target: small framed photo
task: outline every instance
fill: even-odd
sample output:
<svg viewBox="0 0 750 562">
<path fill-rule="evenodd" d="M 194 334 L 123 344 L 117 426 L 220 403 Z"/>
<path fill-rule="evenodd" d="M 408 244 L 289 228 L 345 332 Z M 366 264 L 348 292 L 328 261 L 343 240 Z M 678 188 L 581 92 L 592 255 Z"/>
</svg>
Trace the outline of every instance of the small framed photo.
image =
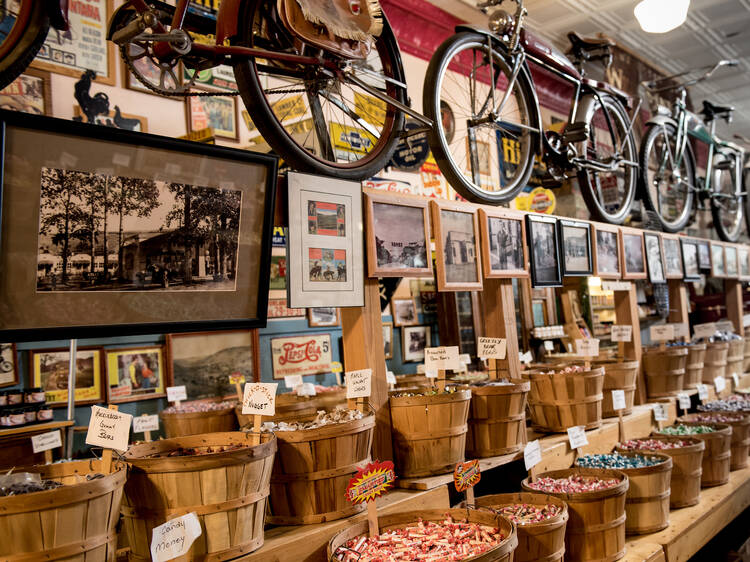
<svg viewBox="0 0 750 562">
<path fill-rule="evenodd" d="M 594 274 L 603 279 L 621 279 L 621 274 L 619 228 L 614 226 L 595 224 L 592 239 L 593 244 Z"/>
<path fill-rule="evenodd" d="M 418 324 L 418 316 L 415 299 L 413 298 L 393 298 L 391 301 L 391 306 L 393 313 L 393 319 L 394 325 L 398 327 L 407 326 L 412 326 Z"/>
<path fill-rule="evenodd" d="M 746 246 L 742 245 L 738 247 L 738 262 L 740 277 L 741 280 L 746 281 L 750 280 L 750 249 Z"/>
<path fill-rule="evenodd" d="M 0 109 L 5 109 L 41 115 L 50 115 L 52 111 L 51 94 L 51 77 L 49 72 L 28 67 L 24 72 L 0 92 Z"/>
<path fill-rule="evenodd" d="M 700 270 L 707 271 L 712 271 L 711 256 L 711 252 L 709 242 L 704 240 L 700 240 L 696 242 L 698 250 L 698 265 Z"/>
<path fill-rule="evenodd" d="M 362 242 L 362 191 L 360 183 L 307 174 L 288 173 L 289 220 L 287 278 L 288 304 L 290 308 L 333 307 L 364 306 L 364 266 Z"/>
<path fill-rule="evenodd" d="M 522 214 L 498 207 L 494 208 L 479 208 L 479 221 L 482 246 L 482 261 L 485 278 L 525 278 L 529 276 L 528 269 L 528 259 L 525 242 L 526 236 L 524 219 Z"/>
<path fill-rule="evenodd" d="M 382 324 L 382 333 L 384 345 L 384 359 L 393 359 L 393 324 L 389 322 Z"/>
<path fill-rule="evenodd" d="M 735 245 L 727 244 L 724 247 L 725 273 L 728 279 L 739 279 L 739 270 L 737 248 Z"/>
<path fill-rule="evenodd" d="M 726 276 L 726 272 L 724 254 L 724 249 L 723 245 L 716 243 L 710 243 L 711 255 L 711 276 L 718 278 L 723 278 Z"/>
<path fill-rule="evenodd" d="M 549 216 L 534 214 L 526 214 L 526 229 L 528 242 L 531 273 L 532 287 L 554 287 L 562 285 L 562 278 L 558 252 L 559 245 L 558 240 L 557 219 Z"/>
<path fill-rule="evenodd" d="M 701 277 L 698 261 L 698 254 L 699 244 L 694 240 L 681 238 L 682 255 L 682 259 L 684 271 L 684 279 L 691 282 L 700 281 Z"/>
<path fill-rule="evenodd" d="M 591 275 L 593 271 L 593 264 L 591 248 L 591 225 L 586 222 L 563 219 L 559 219 L 558 223 L 561 251 L 563 258 L 563 276 L 584 276 Z"/>
<path fill-rule="evenodd" d="M 66 406 L 68 398 L 68 377 L 70 358 L 69 348 L 60 348 L 56 349 L 37 349 L 29 352 L 30 374 L 30 387 L 41 387 L 46 394 L 47 404 L 56 407 Z M 77 366 L 74 399 L 76 405 L 97 404 L 105 401 L 103 369 L 104 352 L 103 348 L 97 347 L 77 348 L 76 359 Z"/>
<path fill-rule="evenodd" d="M 0 343 L 0 387 L 11 386 L 15 385 L 19 383 L 18 370 L 17 351 L 15 343 Z"/>
<path fill-rule="evenodd" d="M 481 264 L 479 258 L 479 234 L 477 216 L 474 206 L 469 204 L 442 200 L 431 200 L 433 232 L 436 244 L 436 262 L 438 291 L 461 291 L 482 290 Z"/>
<path fill-rule="evenodd" d="M 666 280 L 664 266 L 664 261 L 662 253 L 661 236 L 653 233 L 644 233 L 644 240 L 645 244 L 648 268 L 648 277 L 651 283 L 664 283 Z"/>
<path fill-rule="evenodd" d="M 333 307 L 314 307 L 308 309 L 308 323 L 310 327 L 336 327 L 340 325 L 340 309 Z"/>
<path fill-rule="evenodd" d="M 186 98 L 187 131 L 189 133 L 208 128 L 212 128 L 216 137 L 231 140 L 239 140 L 238 114 L 236 97 L 230 96 L 220 96 L 190 96 Z"/>
<path fill-rule="evenodd" d="M 681 247 L 679 236 L 670 234 L 662 234 L 662 246 L 664 262 L 665 275 L 666 279 L 683 279 L 684 275 L 684 271 Z"/>
<path fill-rule="evenodd" d="M 402 328 L 402 362 L 420 362 L 424 361 L 424 350 L 431 345 L 430 326 L 412 326 Z"/>
<path fill-rule="evenodd" d="M 635 229 L 620 228 L 620 238 L 622 278 L 631 280 L 647 278 L 645 251 L 643 233 Z"/>
<path fill-rule="evenodd" d="M 164 348 L 160 346 L 120 349 L 107 349 L 106 354 L 106 374 L 108 403 L 118 403 L 164 397 L 166 396 L 166 387 L 171 386 L 166 367 Z"/>
<path fill-rule="evenodd" d="M 546 302 L 543 300 L 532 300 L 532 305 L 533 327 L 542 327 L 547 326 L 548 321 L 547 320 Z"/>
<path fill-rule="evenodd" d="M 367 230 L 368 276 L 373 277 L 419 277 L 432 276 L 432 260 L 430 254 L 430 231 L 428 201 L 422 198 L 400 195 L 391 195 L 371 190 L 365 190 L 365 201 L 366 225 Z"/>
</svg>

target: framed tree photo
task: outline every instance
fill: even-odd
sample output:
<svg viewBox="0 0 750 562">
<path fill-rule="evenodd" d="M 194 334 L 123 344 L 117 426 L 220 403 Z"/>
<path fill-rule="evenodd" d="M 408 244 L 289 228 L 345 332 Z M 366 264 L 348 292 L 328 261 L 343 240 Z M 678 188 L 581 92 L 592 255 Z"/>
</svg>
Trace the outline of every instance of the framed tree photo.
<svg viewBox="0 0 750 562">
<path fill-rule="evenodd" d="M 563 276 L 587 276 L 592 274 L 593 270 L 591 235 L 591 227 L 590 223 L 559 218 L 558 223 L 562 256 Z"/>
<path fill-rule="evenodd" d="M 558 251 L 559 246 L 557 224 L 557 219 L 549 216 L 533 214 L 526 214 L 526 228 L 530 258 L 532 287 L 556 287 L 562 285 L 562 277 Z"/>
<path fill-rule="evenodd" d="M 30 386 L 42 388 L 46 395 L 46 403 L 54 407 L 67 405 L 68 396 L 68 379 L 70 359 L 70 351 L 65 347 L 55 349 L 37 349 L 29 352 L 30 377 Z M 99 347 L 83 347 L 77 349 L 76 358 L 76 377 L 74 399 L 76 405 L 97 404 L 105 401 L 104 366 L 104 349 Z"/>
<path fill-rule="evenodd" d="M 0 343 L 0 387 L 11 386 L 15 385 L 19 383 L 18 366 L 18 357 L 15 343 Z"/>
<path fill-rule="evenodd" d="M 683 279 L 684 275 L 684 271 L 681 247 L 679 236 L 670 234 L 662 234 L 662 244 L 665 272 L 666 279 Z"/>
<path fill-rule="evenodd" d="M 106 350 L 106 374 L 108 403 L 118 403 L 165 397 L 167 386 L 171 386 L 171 379 L 169 375 L 165 358 L 165 350 L 163 346 L 146 346 L 133 348 L 111 349 Z"/>
<path fill-rule="evenodd" d="M 528 257 L 525 244 L 526 234 L 524 219 L 522 214 L 499 207 L 479 208 L 479 222 L 482 245 L 482 259 L 484 274 L 486 278 L 525 278 L 529 276 L 528 267 Z"/>
<path fill-rule="evenodd" d="M 424 350 L 431 345 L 430 326 L 410 326 L 402 328 L 402 362 L 420 362 L 424 361 Z"/>
<path fill-rule="evenodd" d="M 684 280 L 691 282 L 700 281 L 701 277 L 698 259 L 698 243 L 694 240 L 681 238 L 682 258 L 684 273 Z"/>
<path fill-rule="evenodd" d="M 438 291 L 462 291 L 481 290 L 482 286 L 481 266 L 479 256 L 479 235 L 476 211 L 474 206 L 466 203 L 433 200 L 430 202 L 432 215 L 433 231 L 436 247 L 436 262 Z"/>
<path fill-rule="evenodd" d="M 662 252 L 661 236 L 653 233 L 644 233 L 644 240 L 646 252 L 648 268 L 648 277 L 651 283 L 662 283 L 666 282 L 664 263 Z"/>
<path fill-rule="evenodd" d="M 717 243 L 710 243 L 711 255 L 711 275 L 716 278 L 722 278 L 726 277 L 726 272 L 724 254 L 724 245 Z"/>
<path fill-rule="evenodd" d="M 310 327 L 335 327 L 339 326 L 341 322 L 340 317 L 340 309 L 333 307 L 313 307 L 308 309 L 308 323 Z"/>
<path fill-rule="evenodd" d="M 592 236 L 594 265 L 594 274 L 603 279 L 620 279 L 622 275 L 620 257 L 621 253 L 619 231 L 619 227 L 599 224 L 594 224 L 594 232 Z"/>
<path fill-rule="evenodd" d="M 622 278 L 630 280 L 642 279 L 646 279 L 648 275 L 646 265 L 644 240 L 642 231 L 628 228 L 620 228 L 620 239 Z"/>
<path fill-rule="evenodd" d="M 728 279 L 739 279 L 739 267 L 738 262 L 737 247 L 732 244 L 725 244 L 724 247 L 725 272 Z"/>
</svg>

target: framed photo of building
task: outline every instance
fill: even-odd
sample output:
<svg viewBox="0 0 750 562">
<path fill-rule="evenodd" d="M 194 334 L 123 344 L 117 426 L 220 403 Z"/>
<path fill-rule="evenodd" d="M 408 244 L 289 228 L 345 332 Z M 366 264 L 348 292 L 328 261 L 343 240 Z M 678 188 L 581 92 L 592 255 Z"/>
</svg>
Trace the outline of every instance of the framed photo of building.
<svg viewBox="0 0 750 562">
<path fill-rule="evenodd" d="M 740 245 L 737 250 L 738 254 L 738 263 L 740 278 L 741 280 L 746 281 L 750 280 L 750 248 L 744 245 Z"/>
<path fill-rule="evenodd" d="M 167 364 L 165 360 L 165 351 L 163 346 L 150 346 L 131 348 L 106 350 L 106 375 L 108 403 L 118 403 L 164 397 L 166 396 L 166 387 L 171 385 L 171 380 L 168 375 Z"/>
<path fill-rule="evenodd" d="M 130 335 L 254 327 L 266 324 L 273 203 L 275 199 L 277 158 L 265 155 L 109 128 L 105 135 L 91 125 L 13 112 L 0 112 L 4 127 L 0 238 L 0 311 L 0 341 L 120 336 L 126 327 Z"/>
<path fill-rule="evenodd" d="M 436 247 L 436 271 L 438 291 L 460 291 L 481 290 L 482 286 L 481 266 L 479 256 L 479 235 L 476 211 L 474 205 L 443 200 L 432 200 L 430 204 L 432 217 L 433 231 Z"/>
<path fill-rule="evenodd" d="M 701 270 L 710 272 L 712 270 L 711 255 L 710 245 L 708 241 L 702 240 L 696 241 L 698 250 L 698 261 L 699 269 Z"/>
<path fill-rule="evenodd" d="M 414 298 L 393 298 L 391 301 L 391 306 L 393 313 L 393 318 L 394 326 L 399 327 L 406 326 L 410 326 L 418 324 L 418 315 L 416 306 L 416 302 Z"/>
<path fill-rule="evenodd" d="M 717 243 L 710 243 L 711 255 L 711 275 L 716 278 L 722 278 L 726 277 L 726 272 L 724 250 L 724 245 Z"/>
<path fill-rule="evenodd" d="M 340 309 L 333 307 L 315 307 L 307 309 L 309 327 L 335 327 L 340 326 Z"/>
<path fill-rule="evenodd" d="M 524 220 L 522 214 L 498 207 L 492 208 L 479 208 L 479 224 L 482 243 L 482 261 L 485 278 L 523 278 L 528 277 L 528 258 L 525 241 L 526 237 Z"/>
<path fill-rule="evenodd" d="M 646 279 L 648 275 L 646 267 L 645 249 L 643 235 L 642 231 L 636 229 L 624 228 L 620 228 L 620 234 L 621 262 L 622 278 L 631 280 L 642 279 Z"/>
<path fill-rule="evenodd" d="M 531 272 L 532 287 L 556 287 L 562 285 L 562 278 L 558 252 L 559 245 L 558 240 L 557 219 L 553 217 L 531 213 L 526 215 L 526 224 Z"/>
<path fill-rule="evenodd" d="M 0 343 L 0 387 L 11 386 L 18 384 L 19 380 L 18 371 L 18 357 L 15 343 Z"/>
<path fill-rule="evenodd" d="M 698 261 L 698 244 L 695 240 L 680 238 L 682 253 L 682 260 L 684 272 L 684 280 L 692 282 L 700 281 L 701 277 Z"/>
<path fill-rule="evenodd" d="M 17 111 L 41 115 L 50 115 L 52 111 L 51 92 L 51 78 L 49 72 L 28 67 L 23 73 L 4 89 L 0 91 L 0 109 Z"/>
<path fill-rule="evenodd" d="M 365 193 L 365 208 L 367 235 L 368 271 L 369 277 L 419 277 L 432 276 L 432 261 L 429 248 L 430 228 L 427 199 L 403 195 L 394 195 L 367 189 Z"/>
<path fill-rule="evenodd" d="M 364 270 L 362 240 L 362 192 L 360 183 L 307 174 L 288 173 L 289 222 L 288 243 L 288 306 L 292 308 L 364 306 Z"/>
<path fill-rule="evenodd" d="M 191 96 L 186 98 L 187 128 L 188 133 L 208 128 L 212 128 L 216 137 L 231 140 L 239 140 L 237 98 L 233 96 Z"/>
<path fill-rule="evenodd" d="M 563 276 L 584 276 L 591 275 L 593 271 L 593 265 L 591 237 L 591 227 L 590 223 L 565 219 L 558 219 L 558 225 L 561 247 Z"/>
<path fill-rule="evenodd" d="M 63 406 L 67 404 L 68 396 L 68 378 L 70 358 L 69 348 L 58 348 L 56 349 L 37 349 L 29 352 L 30 382 L 30 387 L 41 387 L 46 394 L 47 404 L 53 406 Z M 76 360 L 76 377 L 74 401 L 76 405 L 97 404 L 105 401 L 104 371 L 103 367 L 104 349 L 99 347 L 83 347 L 77 349 Z"/>
<path fill-rule="evenodd" d="M 739 267 L 738 262 L 737 247 L 732 244 L 724 244 L 724 257 L 726 278 L 731 279 L 739 279 Z"/>
<path fill-rule="evenodd" d="M 651 283 L 662 283 L 666 282 L 664 263 L 662 252 L 661 235 L 645 232 L 644 239 L 648 269 L 648 277 Z"/>
<path fill-rule="evenodd" d="M 684 275 L 684 271 L 680 239 L 677 235 L 667 234 L 661 234 L 664 261 L 665 275 L 666 279 L 683 279 Z"/>
<path fill-rule="evenodd" d="M 382 324 L 382 331 L 384 346 L 384 359 L 393 359 L 393 324 L 389 322 Z"/>
<path fill-rule="evenodd" d="M 411 326 L 402 328 L 402 362 L 420 362 L 424 361 L 424 349 L 431 345 L 430 326 Z"/>
<path fill-rule="evenodd" d="M 594 274 L 603 279 L 620 279 L 622 274 L 620 256 L 621 252 L 620 245 L 619 228 L 615 226 L 604 225 L 596 223 L 594 226 L 594 231 L 592 236 L 594 265 Z"/>
</svg>

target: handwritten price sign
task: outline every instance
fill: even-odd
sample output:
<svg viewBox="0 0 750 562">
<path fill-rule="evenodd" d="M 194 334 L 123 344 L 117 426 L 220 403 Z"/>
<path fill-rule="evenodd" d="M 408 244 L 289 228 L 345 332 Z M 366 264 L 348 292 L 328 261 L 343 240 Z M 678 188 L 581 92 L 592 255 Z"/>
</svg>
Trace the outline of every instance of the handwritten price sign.
<svg viewBox="0 0 750 562">
<path fill-rule="evenodd" d="M 446 347 L 439 347 L 425 348 L 425 364 L 426 370 L 460 370 L 459 351 L 458 346 L 448 346 Z"/>
<path fill-rule="evenodd" d="M 478 347 L 477 356 L 483 359 L 506 359 L 507 340 L 502 338 L 482 337 L 478 337 Z"/>
<path fill-rule="evenodd" d="M 85 440 L 86 444 L 124 451 L 128 449 L 129 434 L 132 422 L 132 415 L 96 406 L 92 406 L 90 420 L 87 435 Z"/>
<path fill-rule="evenodd" d="M 275 413 L 275 399 L 278 383 L 246 383 L 244 389 L 242 413 L 246 415 L 254 415 L 273 416 Z"/>
<path fill-rule="evenodd" d="M 374 461 L 358 471 L 348 484 L 346 494 L 347 500 L 355 504 L 373 501 L 391 487 L 396 478 L 394 464 L 390 461 Z"/>
</svg>

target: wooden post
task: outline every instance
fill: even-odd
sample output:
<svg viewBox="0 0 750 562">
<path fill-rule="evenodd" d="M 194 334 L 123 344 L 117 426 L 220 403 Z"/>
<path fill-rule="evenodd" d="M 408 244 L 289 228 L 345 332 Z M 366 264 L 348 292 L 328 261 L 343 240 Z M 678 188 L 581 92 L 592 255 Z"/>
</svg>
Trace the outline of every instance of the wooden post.
<svg viewBox="0 0 750 562">
<path fill-rule="evenodd" d="M 53 461 L 53 454 L 51 449 L 47 449 L 44 453 L 45 464 L 51 464 Z"/>
<path fill-rule="evenodd" d="M 518 340 L 516 326 L 516 318 L 512 283 L 512 279 L 489 279 L 484 280 L 484 336 L 490 337 L 506 338 L 506 358 L 502 360 L 496 360 L 496 368 L 502 370 L 507 370 L 510 379 L 521 379 L 521 373 Z"/>
<path fill-rule="evenodd" d="M 668 280 L 669 302 L 669 317 L 668 319 L 670 323 L 679 324 L 684 323 L 689 325 L 689 316 L 687 290 L 685 283 L 682 280 L 673 279 Z M 682 341 L 689 341 L 689 327 L 688 329 L 688 335 L 682 337 Z"/>
<path fill-rule="evenodd" d="M 466 501 L 467 505 L 471 505 L 473 506 L 475 502 L 475 497 L 473 489 L 473 487 L 468 487 L 470 488 L 467 488 L 465 493 L 466 497 Z"/>
<path fill-rule="evenodd" d="M 522 342 L 525 349 L 529 349 L 529 337 L 534 327 L 534 323 L 532 301 L 532 295 L 533 289 L 531 285 L 531 279 L 518 279 L 518 285 L 520 293 L 520 303 L 522 326 Z"/>
<path fill-rule="evenodd" d="M 728 279 L 724 280 L 727 312 L 728 319 L 733 323 L 735 331 L 739 335 L 744 336 L 744 315 L 742 289 L 741 281 Z"/>
<path fill-rule="evenodd" d="M 635 284 L 632 282 L 628 291 L 615 291 L 614 293 L 616 320 L 618 325 L 626 325 L 628 324 L 632 326 L 632 336 L 630 342 L 619 342 L 619 356 L 623 357 L 630 360 L 637 360 L 639 364 L 635 397 L 635 404 L 644 404 L 646 401 L 646 388 L 642 365 L 642 351 L 640 325 Z"/>
<path fill-rule="evenodd" d="M 388 398 L 388 386 L 386 378 L 386 365 L 383 354 L 382 325 L 380 307 L 380 297 L 377 279 L 366 278 L 364 282 L 364 292 L 365 306 L 342 308 L 343 353 L 346 371 L 372 368 L 372 391 L 369 401 L 376 414 L 376 424 L 373 442 L 373 457 L 382 460 L 392 460 L 391 422 Z"/>
</svg>

